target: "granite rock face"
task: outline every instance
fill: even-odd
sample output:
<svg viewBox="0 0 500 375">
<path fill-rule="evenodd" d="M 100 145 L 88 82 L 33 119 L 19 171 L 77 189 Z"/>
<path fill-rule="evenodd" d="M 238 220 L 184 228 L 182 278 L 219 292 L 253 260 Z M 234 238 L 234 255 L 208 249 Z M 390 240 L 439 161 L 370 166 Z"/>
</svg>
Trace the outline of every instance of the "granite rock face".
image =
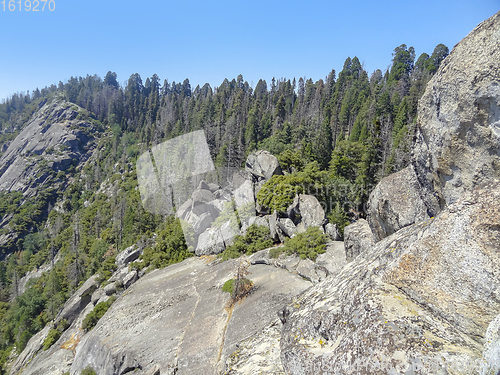
<svg viewBox="0 0 500 375">
<path fill-rule="evenodd" d="M 18 135 L 9 145 L 5 152 L 0 158 L 0 190 L 7 192 L 19 191 L 23 193 L 24 198 L 31 198 L 37 195 L 39 191 L 49 188 L 63 191 L 71 178 L 57 178 L 58 172 L 67 170 L 87 161 L 93 154 L 101 130 L 97 128 L 90 122 L 86 120 L 85 111 L 76 105 L 65 101 L 58 97 L 49 102 L 44 101 Z M 11 230 L 8 225 L 13 216 L 7 215 L 0 220 L 0 229 L 9 229 L 6 233 L 0 234 L 0 246 L 5 246 L 16 242 L 18 234 Z"/>
<path fill-rule="evenodd" d="M 482 357 L 485 350 L 487 328 L 500 312 L 500 247 L 499 225 L 500 221 L 500 185 L 498 180 L 477 189 L 443 211 L 433 219 L 404 228 L 364 251 L 335 277 L 327 279 L 308 290 L 290 307 L 291 313 L 284 326 L 281 341 L 281 360 L 288 374 L 304 374 L 316 369 L 346 374 L 373 373 L 410 373 L 418 374 L 441 373 L 476 374 L 483 364 Z M 491 373 L 500 371 L 497 365 Z"/>
<path fill-rule="evenodd" d="M 500 14 L 497 14 L 479 25 L 453 49 L 449 56 L 443 61 L 438 70 L 427 86 L 424 94 L 419 102 L 417 128 L 411 166 L 395 175 L 382 180 L 381 185 L 371 194 L 368 214 L 368 220 L 378 240 L 406 226 L 434 216 L 447 206 L 455 202 L 465 193 L 471 191 L 474 187 L 500 176 Z M 404 209 L 405 200 L 408 204 L 408 208 Z"/>
<path fill-rule="evenodd" d="M 417 141 L 414 153 L 414 163 L 418 177 L 423 186 L 433 187 L 435 195 L 429 196 L 428 206 L 437 208 L 448 205 L 458 200 L 462 194 L 487 181 L 500 176 L 500 13 L 480 24 L 452 50 L 428 85 L 419 103 Z"/>
<path fill-rule="evenodd" d="M 276 312 L 296 295 L 312 285 L 300 277 L 285 270 L 260 264 L 250 266 L 249 278 L 253 281 L 255 290 L 240 303 L 227 310 L 228 294 L 221 291 L 222 284 L 233 276 L 240 260 L 206 264 L 204 260 L 197 258 L 190 258 L 181 263 L 148 273 L 127 289 L 98 323 L 95 328 L 83 337 L 76 348 L 70 374 L 78 374 L 89 365 L 99 374 L 120 374 L 134 371 L 138 374 L 148 374 L 158 370 L 162 374 L 214 374 L 222 371 L 227 357 L 236 350 L 239 342 L 263 329 L 276 318 Z"/>
<path fill-rule="evenodd" d="M 481 370 L 481 375 L 497 375 L 500 368 L 500 314 L 490 323 L 486 332 L 485 339 L 485 349 L 483 355 L 483 366 Z"/>
<path fill-rule="evenodd" d="M 94 147 L 93 139 L 97 135 L 97 131 L 91 123 L 84 120 L 80 120 L 78 116 L 83 110 L 74 104 L 57 99 L 45 104 L 38 110 L 30 121 L 10 144 L 8 148 L 0 159 L 0 191 L 22 191 L 28 197 L 36 195 L 36 188 L 49 180 L 51 172 L 66 171 L 76 160 L 83 162 L 89 158 Z M 41 171 L 40 159 L 44 160 L 48 168 Z"/>
<path fill-rule="evenodd" d="M 229 356 L 226 361 L 224 375 L 270 374 L 277 375 L 285 375 L 285 373 L 280 358 L 280 350 L 281 324 L 279 320 L 275 320 L 261 331 L 240 343 L 237 350 Z"/>
</svg>

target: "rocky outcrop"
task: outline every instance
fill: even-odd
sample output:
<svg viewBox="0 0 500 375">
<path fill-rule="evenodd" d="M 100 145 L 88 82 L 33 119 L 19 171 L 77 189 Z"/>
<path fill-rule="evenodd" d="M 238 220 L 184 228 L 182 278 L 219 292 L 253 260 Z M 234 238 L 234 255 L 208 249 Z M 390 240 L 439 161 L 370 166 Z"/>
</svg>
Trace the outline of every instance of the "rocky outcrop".
<svg viewBox="0 0 500 375">
<path fill-rule="evenodd" d="M 415 172 L 414 167 L 411 165 L 404 169 L 381 180 L 372 192 L 368 204 L 368 215 L 367 219 L 370 226 L 377 241 L 382 239 L 413 223 L 424 221 L 430 218 L 425 202 L 421 195 L 420 185 Z"/>
<path fill-rule="evenodd" d="M 71 175 L 65 174 L 64 178 L 58 178 L 58 173 L 67 171 L 71 167 L 76 168 L 91 157 L 96 146 L 101 130 L 87 120 L 86 111 L 81 108 L 56 96 L 49 102 L 45 99 L 18 135 L 9 145 L 6 151 L 0 158 L 0 191 L 12 192 L 18 191 L 23 193 L 23 199 L 32 198 L 38 195 L 47 203 L 55 204 L 53 193 L 39 195 L 40 192 L 47 193 L 49 188 L 53 192 L 62 191 L 71 179 Z M 0 237 L 0 246 L 6 254 L 10 253 L 19 236 L 19 231 L 13 231 L 14 225 L 10 225 L 12 214 L 0 218 L 0 228 L 4 232 Z M 38 221 L 46 214 L 45 209 L 34 216 Z M 30 231 L 35 228 L 25 228 Z"/>
<path fill-rule="evenodd" d="M 323 227 L 327 222 L 324 210 L 318 200 L 313 196 L 302 194 L 298 195 L 288 210 L 288 217 L 279 217 L 276 212 L 264 216 L 256 217 L 256 191 L 260 185 L 276 174 L 281 174 L 281 170 L 277 159 L 266 151 L 258 151 L 247 158 L 246 171 L 234 169 L 221 171 L 227 175 L 220 180 L 231 180 L 231 184 L 223 189 L 215 184 L 210 185 L 202 180 L 189 199 L 180 205 L 176 212 L 176 216 L 180 218 L 189 247 L 199 256 L 220 253 L 230 244 L 235 236 L 244 233 L 251 224 L 263 225 L 269 228 L 271 239 L 277 243 L 282 243 L 286 237 L 292 237 L 295 233 L 304 231 L 311 226 L 318 226 L 324 231 Z M 331 227 L 333 239 L 339 239 L 338 234 Z M 233 202 L 232 211 L 228 205 Z M 241 223 L 241 229 L 237 223 Z"/>
<path fill-rule="evenodd" d="M 245 169 L 253 175 L 257 181 L 265 180 L 269 180 L 273 175 L 281 175 L 283 174 L 279 163 L 276 157 L 267 151 L 261 150 L 256 152 L 249 155 L 246 161 Z"/>
<path fill-rule="evenodd" d="M 28 197 L 36 195 L 36 188 L 48 182 L 53 175 L 59 171 L 65 171 L 77 161 L 82 162 L 89 158 L 94 147 L 93 139 L 97 134 L 97 130 L 90 122 L 80 119 L 78 115 L 83 112 L 81 108 L 71 103 L 56 99 L 43 105 L 9 146 L 0 159 L 0 190 L 7 191 L 21 191 Z"/>
<path fill-rule="evenodd" d="M 497 375 L 500 368 L 500 314 L 490 323 L 486 332 L 485 339 L 485 349 L 483 355 L 483 366 L 481 370 L 481 375 Z"/>
<path fill-rule="evenodd" d="M 281 167 L 277 158 L 266 150 L 260 150 L 249 155 L 245 164 L 245 170 L 251 175 L 252 179 L 254 193 L 254 197 L 257 197 L 257 195 L 264 183 L 270 179 L 274 175 L 282 175 L 283 173 Z M 270 213 L 267 207 L 262 207 L 256 200 L 255 205 L 255 209 L 258 214 L 265 215 Z"/>
<path fill-rule="evenodd" d="M 290 273 L 295 273 L 314 284 L 326 279 L 326 277 L 338 274 L 347 263 L 343 242 L 335 241 L 331 241 L 326 244 L 325 253 L 318 255 L 315 262 L 308 259 L 302 259 L 296 255 L 287 255 L 283 253 L 277 258 L 270 257 L 270 249 L 265 249 L 252 254 L 249 258 L 250 264 L 264 264 L 288 270 Z"/>
<path fill-rule="evenodd" d="M 134 261 L 138 259 L 142 252 L 141 248 L 138 247 L 134 245 L 127 248 L 121 252 L 116 256 L 116 263 L 119 267 L 122 266 L 128 265 L 129 263 Z"/>
<path fill-rule="evenodd" d="M 407 225 L 418 222 L 426 217 L 433 217 L 445 207 L 455 202 L 465 193 L 472 190 L 476 186 L 500 176 L 500 36 L 498 32 L 500 25 L 500 14 L 497 14 L 476 27 L 468 36 L 458 43 L 448 57 L 441 64 L 438 71 L 427 85 L 426 90 L 419 102 L 417 127 L 411 165 L 408 169 L 383 181 L 381 186 L 372 193 L 368 213 L 368 220 L 378 240 Z M 399 210 L 406 200 L 409 205 L 409 210 Z M 387 200 L 384 194 L 391 194 L 390 188 L 395 189 L 391 199 Z M 382 206 L 391 201 L 386 209 Z"/>
<path fill-rule="evenodd" d="M 362 252 L 336 276 L 317 284 L 297 300 L 284 327 L 281 343 L 281 360 L 288 374 L 310 373 L 311 369 L 320 368 L 326 371 L 349 374 L 372 373 L 378 369 L 384 373 L 403 373 L 407 371 L 417 374 L 437 373 L 441 368 L 445 373 L 476 374 L 482 363 L 487 328 L 500 310 L 500 255 L 497 250 L 500 246 L 499 226 L 500 220 L 500 186 L 498 181 L 477 189 L 430 220 L 402 229 Z"/>
<path fill-rule="evenodd" d="M 423 186 L 433 187 L 436 199 L 428 201 L 429 206 L 448 205 L 458 200 L 462 194 L 471 190 L 476 186 L 500 175 L 500 35 L 498 31 L 500 27 L 500 14 L 497 14 L 479 25 L 457 45 L 441 65 L 438 71 L 428 85 L 419 103 L 417 141 L 414 153 L 414 164 L 419 178 Z"/>
<path fill-rule="evenodd" d="M 363 219 L 360 219 L 354 223 L 349 225 L 344 228 L 344 243 L 346 256 L 348 261 L 351 261 L 361 253 L 371 248 L 376 242 L 369 225 L 367 221 Z"/>
<path fill-rule="evenodd" d="M 65 304 L 61 312 L 56 316 L 56 322 L 63 319 L 67 320 L 71 324 L 79 315 L 91 301 L 91 297 L 93 293 L 98 287 L 97 279 L 97 275 L 94 275 L 87 280 L 72 296 Z"/>
</svg>

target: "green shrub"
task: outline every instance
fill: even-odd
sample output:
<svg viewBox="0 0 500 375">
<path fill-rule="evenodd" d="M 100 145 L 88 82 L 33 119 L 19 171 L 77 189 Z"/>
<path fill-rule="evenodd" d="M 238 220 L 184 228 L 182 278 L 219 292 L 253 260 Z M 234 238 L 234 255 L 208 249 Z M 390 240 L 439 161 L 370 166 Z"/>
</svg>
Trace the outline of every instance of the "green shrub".
<svg viewBox="0 0 500 375">
<path fill-rule="evenodd" d="M 99 275 L 97 278 L 97 283 L 102 283 L 110 278 L 117 268 L 116 263 L 116 257 L 114 256 L 110 256 L 112 257 L 107 257 L 102 264 L 98 271 Z"/>
<path fill-rule="evenodd" d="M 343 237 L 344 229 L 346 226 L 350 224 L 349 220 L 345 212 L 338 202 L 337 201 L 336 205 L 331 211 L 328 215 L 328 219 L 330 223 L 335 224 L 341 236 Z"/>
<path fill-rule="evenodd" d="M 97 374 L 92 368 L 88 366 L 87 368 L 86 366 L 86 368 L 82 370 L 81 375 L 97 375 Z"/>
<path fill-rule="evenodd" d="M 244 261 L 239 264 L 234 279 L 227 280 L 223 287 L 223 291 L 230 293 L 231 297 L 228 303 L 228 307 L 232 306 L 238 301 L 244 298 L 248 294 L 249 294 L 253 287 L 253 282 L 246 277 L 249 273 L 248 269 L 250 265 L 249 261 Z"/>
<path fill-rule="evenodd" d="M 65 330 L 69 327 L 69 322 L 65 319 L 61 319 L 55 328 L 50 330 L 46 338 L 43 343 L 43 346 L 44 350 L 48 350 L 60 337 Z"/>
<path fill-rule="evenodd" d="M 111 296 L 107 301 L 98 303 L 91 312 L 87 314 L 82 323 L 82 328 L 87 332 L 93 329 L 97 323 L 99 319 L 103 316 L 115 300 L 116 300 L 116 296 Z"/>
<path fill-rule="evenodd" d="M 272 246 L 272 241 L 270 238 L 270 230 L 265 226 L 259 226 L 252 224 L 247 230 L 245 236 L 237 235 L 232 245 L 228 246 L 221 255 L 223 260 L 240 257 L 243 254 L 250 255 L 258 251 Z"/>
<path fill-rule="evenodd" d="M 231 294 L 233 293 L 233 287 L 235 279 L 228 279 L 224 284 L 222 288 L 222 291 Z"/>
<path fill-rule="evenodd" d="M 277 247 L 270 249 L 269 253 L 269 257 L 274 259 L 279 257 L 280 254 L 283 253 L 284 250 L 283 247 Z"/>
<path fill-rule="evenodd" d="M 43 343 L 43 348 L 44 350 L 48 350 L 60 337 L 62 333 L 62 332 L 56 329 L 51 329 L 48 334 L 46 338 Z"/>
<path fill-rule="evenodd" d="M 316 190 L 321 191 L 324 187 L 327 181 L 327 171 L 320 171 L 319 166 L 317 162 L 311 162 L 301 172 L 295 172 L 285 175 L 275 175 L 263 185 L 257 195 L 258 203 L 262 206 L 270 208 L 271 212 L 275 210 L 279 213 L 284 213 L 292 203 L 297 194 L 309 193 Z M 323 197 L 316 197 L 319 199 L 323 199 Z"/>
<path fill-rule="evenodd" d="M 32 336 L 28 331 L 24 331 L 21 335 L 19 339 L 16 343 L 16 350 L 18 354 L 22 353 L 28 342 Z"/>
<path fill-rule="evenodd" d="M 158 268 L 160 269 L 172 264 L 180 262 L 194 255 L 189 252 L 185 240 L 184 233 L 179 220 L 172 216 L 169 217 L 164 225 L 164 229 L 160 231 L 156 245 L 152 248 L 146 248 L 140 258 L 143 262 L 136 262 L 132 263 L 132 267 L 142 269 L 151 265 L 154 268 Z"/>
<path fill-rule="evenodd" d="M 61 319 L 57 325 L 57 328 L 55 328 L 61 332 L 64 332 L 69 326 L 70 325 L 68 321 L 65 319 Z"/>
<path fill-rule="evenodd" d="M 308 258 L 314 261 L 319 253 L 320 254 L 325 252 L 327 237 L 324 233 L 322 233 L 318 227 L 310 226 L 312 227 L 307 228 L 306 232 L 297 234 L 292 238 L 285 239 L 284 251 L 288 254 L 298 254 L 302 260 Z"/>
</svg>

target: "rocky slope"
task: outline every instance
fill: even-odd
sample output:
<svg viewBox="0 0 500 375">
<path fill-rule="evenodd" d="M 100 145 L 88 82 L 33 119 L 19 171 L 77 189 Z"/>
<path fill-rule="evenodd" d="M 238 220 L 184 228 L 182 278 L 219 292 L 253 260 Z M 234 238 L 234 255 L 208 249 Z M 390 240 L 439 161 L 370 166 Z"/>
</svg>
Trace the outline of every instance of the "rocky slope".
<svg viewBox="0 0 500 375">
<path fill-rule="evenodd" d="M 352 374 L 403 373 L 411 369 L 417 374 L 436 373 L 442 369 L 448 373 L 475 374 L 480 368 L 488 325 L 500 312 L 500 238 L 499 234 L 500 212 L 500 192 L 499 181 L 495 181 L 476 190 L 432 219 L 403 229 L 379 242 L 375 247 L 368 248 L 336 276 L 319 283 L 299 298 L 284 326 L 281 343 L 281 359 L 289 374 L 310 373 L 311 369 Z"/>
<path fill-rule="evenodd" d="M 135 257 L 120 257 L 120 266 L 106 287 L 98 288 L 95 277 L 88 280 L 65 305 L 57 320 L 64 318 L 72 324 L 49 350 L 43 351 L 41 347 L 49 331 L 49 326 L 32 338 L 23 352 L 12 366 L 11 374 L 60 374 L 68 370 L 73 374 L 78 374 L 89 365 L 100 374 L 122 374 L 132 371 L 138 374 L 210 374 L 224 372 L 227 358 L 238 349 L 240 342 L 263 330 L 276 319 L 276 313 L 296 296 L 312 285 L 305 277 L 316 282 L 330 274 L 336 274 L 345 264 L 345 257 L 340 244 L 331 242 L 326 253 L 319 256 L 318 265 L 323 272 L 317 275 L 315 265 L 301 264 L 299 257 L 288 257 L 272 262 L 266 255 L 267 250 L 250 257 L 249 278 L 254 282 L 254 289 L 246 298 L 232 307 L 228 305 L 229 295 L 221 290 L 223 284 L 234 275 L 243 258 L 220 263 L 209 258 L 191 258 L 181 263 L 148 273 L 137 281 L 137 276 L 130 283 L 128 275 L 137 271 L 128 272 L 127 262 Z M 82 321 L 98 302 L 106 301 L 109 295 L 116 292 L 116 284 L 126 288 L 93 330 L 88 333 L 81 331 Z M 281 367 L 278 355 L 274 355 L 274 366 Z M 135 250 L 123 252 L 130 256 Z"/>
<path fill-rule="evenodd" d="M 79 162 L 83 162 L 89 157 L 94 146 L 93 140 L 98 130 L 82 115 L 84 110 L 74 104 L 57 99 L 44 103 L 31 120 L 10 145 L 0 160 L 0 191 L 22 191 L 28 198 L 36 193 L 36 188 L 42 186 L 53 172 L 65 171 L 72 165 L 77 166 Z"/>
</svg>

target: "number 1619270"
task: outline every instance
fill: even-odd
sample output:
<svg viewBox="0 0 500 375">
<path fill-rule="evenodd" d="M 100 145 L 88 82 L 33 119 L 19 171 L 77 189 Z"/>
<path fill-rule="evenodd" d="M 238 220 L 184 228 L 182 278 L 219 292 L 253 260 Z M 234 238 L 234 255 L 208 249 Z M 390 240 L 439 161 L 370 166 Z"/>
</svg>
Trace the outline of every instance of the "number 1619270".
<svg viewBox="0 0 500 375">
<path fill-rule="evenodd" d="M 34 1 L 26 0 L 2 0 L 0 2 L 3 11 L 32 11 L 34 12 L 50 10 L 51 12 L 55 10 L 55 0 L 32 0 Z"/>
</svg>

